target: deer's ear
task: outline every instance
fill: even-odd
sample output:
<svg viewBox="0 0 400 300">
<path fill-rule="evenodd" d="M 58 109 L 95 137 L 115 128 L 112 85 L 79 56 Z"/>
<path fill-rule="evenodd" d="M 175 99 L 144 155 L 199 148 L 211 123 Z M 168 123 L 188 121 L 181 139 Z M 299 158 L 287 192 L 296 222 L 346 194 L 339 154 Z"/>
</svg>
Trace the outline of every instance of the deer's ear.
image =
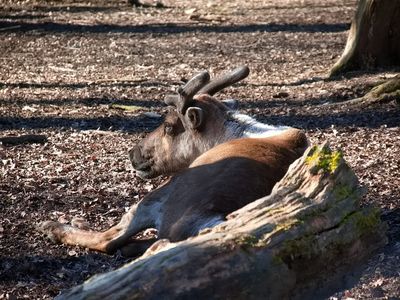
<svg viewBox="0 0 400 300">
<path fill-rule="evenodd" d="M 189 107 L 186 112 L 185 117 L 187 124 L 193 129 L 199 128 L 203 123 L 204 119 L 204 113 L 202 109 L 197 107 Z"/>
</svg>

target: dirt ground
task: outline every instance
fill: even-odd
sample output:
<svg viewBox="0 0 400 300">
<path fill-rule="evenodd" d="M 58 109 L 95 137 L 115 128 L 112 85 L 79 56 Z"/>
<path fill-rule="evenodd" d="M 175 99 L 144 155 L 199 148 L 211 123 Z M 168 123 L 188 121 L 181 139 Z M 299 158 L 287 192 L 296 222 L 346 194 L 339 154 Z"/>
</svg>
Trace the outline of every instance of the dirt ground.
<svg viewBox="0 0 400 300">
<path fill-rule="evenodd" d="M 251 68 L 249 79 L 217 95 L 221 99 L 231 97 L 242 100 L 241 110 L 264 122 L 289 125 L 305 129 L 314 144 L 328 140 L 332 147 L 342 149 L 347 160 L 368 190 L 363 204 L 381 206 L 384 220 L 388 222 L 389 244 L 363 266 L 360 273 L 349 274 L 338 290 L 332 292 L 330 299 L 400 299 L 400 108 L 393 103 L 362 110 L 327 109 L 323 104 L 351 99 L 364 94 L 377 82 L 393 76 L 396 70 L 379 70 L 375 72 L 354 72 L 333 80 L 327 80 L 327 72 L 342 52 L 357 0 L 267 0 L 199 1 L 169 0 L 164 7 L 129 7 L 125 1 L 26 0 L 22 1 L 0 0 L 0 137 L 30 133 L 47 135 L 48 143 L 0 147 L 0 299 L 51 299 L 62 290 L 82 282 L 93 274 L 112 270 L 130 260 L 117 255 L 109 256 L 74 247 L 53 244 L 35 230 L 35 223 L 49 219 L 67 221 L 76 216 L 85 217 L 94 229 L 104 229 L 115 223 L 129 206 L 163 180 L 144 181 L 136 177 L 127 159 L 127 151 L 143 134 L 155 128 L 161 120 L 148 112 L 163 113 L 162 99 L 165 94 L 176 89 L 183 81 L 200 70 L 208 69 L 213 75 L 245 63 Z M 127 111 L 115 108 L 111 104 L 134 105 L 136 109 Z"/>
</svg>

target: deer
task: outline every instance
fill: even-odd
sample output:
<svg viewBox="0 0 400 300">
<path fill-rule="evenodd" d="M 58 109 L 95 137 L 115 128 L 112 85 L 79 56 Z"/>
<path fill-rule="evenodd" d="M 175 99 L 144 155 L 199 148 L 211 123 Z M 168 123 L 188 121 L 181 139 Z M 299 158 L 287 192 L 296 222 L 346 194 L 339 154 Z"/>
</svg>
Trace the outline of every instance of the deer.
<svg viewBox="0 0 400 300">
<path fill-rule="evenodd" d="M 183 240 L 196 235 L 203 230 L 213 227 L 225 221 L 227 216 L 245 205 L 271 193 L 272 188 L 286 173 L 291 163 L 301 156 L 308 146 L 308 140 L 304 131 L 286 126 L 277 126 L 261 123 L 249 116 L 237 112 L 237 101 L 231 99 L 220 101 L 213 97 L 216 93 L 248 76 L 250 70 L 246 65 L 237 68 L 210 81 L 210 74 L 206 71 L 199 73 L 178 89 L 176 94 L 166 95 L 165 100 L 168 111 L 162 124 L 128 151 L 128 156 L 137 176 L 147 180 L 162 175 L 169 175 L 168 179 L 157 188 L 147 194 L 124 214 L 119 223 L 104 231 L 96 231 L 79 222 L 70 225 L 52 221 L 46 221 L 38 224 L 38 229 L 49 237 L 52 241 L 69 245 L 75 245 L 110 254 L 120 251 L 124 256 L 137 256 L 142 254 L 157 241 L 164 240 L 175 242 Z M 138 233 L 153 227 L 157 232 L 156 237 L 145 240 L 134 238 Z"/>
</svg>

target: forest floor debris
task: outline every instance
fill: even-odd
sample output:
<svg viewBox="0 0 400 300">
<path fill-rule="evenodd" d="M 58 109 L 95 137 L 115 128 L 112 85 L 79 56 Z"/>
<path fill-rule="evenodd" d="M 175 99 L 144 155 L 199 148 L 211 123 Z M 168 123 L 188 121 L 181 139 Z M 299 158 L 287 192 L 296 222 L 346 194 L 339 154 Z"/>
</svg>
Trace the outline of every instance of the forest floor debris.
<svg viewBox="0 0 400 300">
<path fill-rule="evenodd" d="M 357 298 L 400 299 L 400 107 L 393 102 L 360 110 L 326 105 L 363 96 L 378 82 L 394 76 L 395 72 L 352 72 L 343 77 L 328 79 L 329 70 L 343 50 L 357 1 L 318 0 L 194 1 L 173 0 L 163 1 L 164 7 L 131 7 L 125 1 L 43 0 L 11 1 L 0 0 L 0 137 L 28 135 L 45 135 L 48 142 L 10 146 L 0 145 L 0 299 L 47 299 L 95 274 L 114 269 L 130 260 L 117 255 L 109 256 L 74 247 L 53 244 L 35 230 L 35 223 L 49 219 L 67 222 L 74 217 L 84 217 L 94 229 L 104 229 L 116 222 L 131 204 L 159 185 L 162 179 L 144 181 L 136 177 L 127 159 L 127 151 L 142 135 L 156 127 L 165 108 L 162 103 L 163 97 L 196 72 L 206 68 L 213 74 L 244 64 L 249 65 L 251 72 L 248 79 L 218 95 L 220 99 L 232 97 L 241 100 L 241 110 L 264 122 L 289 125 L 305 129 L 314 144 L 328 140 L 332 148 L 343 150 L 345 157 L 368 190 L 363 204 L 380 206 L 388 226 L 389 244 L 366 263 L 358 276 L 350 274 L 342 290 L 332 292 L 332 299 Z M 110 108 L 134 107 L 132 110 Z"/>
</svg>

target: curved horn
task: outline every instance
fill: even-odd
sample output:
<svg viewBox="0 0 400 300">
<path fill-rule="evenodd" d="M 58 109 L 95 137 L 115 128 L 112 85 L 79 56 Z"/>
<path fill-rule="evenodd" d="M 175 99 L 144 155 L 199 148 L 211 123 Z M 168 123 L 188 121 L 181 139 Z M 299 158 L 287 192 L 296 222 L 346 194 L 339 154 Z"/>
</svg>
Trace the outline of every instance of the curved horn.
<svg viewBox="0 0 400 300">
<path fill-rule="evenodd" d="M 207 71 L 203 71 L 192 78 L 182 87 L 178 87 L 178 95 L 167 95 L 164 101 L 167 105 L 171 105 L 176 107 L 178 112 L 183 114 L 192 101 L 195 94 L 208 83 L 210 79 L 210 75 Z"/>
<path fill-rule="evenodd" d="M 178 89 L 178 93 L 182 95 L 182 97 L 191 99 L 196 93 L 208 83 L 210 79 L 210 74 L 206 71 L 202 71 L 202 72 L 195 76 L 186 83 L 182 88 Z"/>
<path fill-rule="evenodd" d="M 246 66 L 241 66 L 237 68 L 228 73 L 218 77 L 199 90 L 198 94 L 207 94 L 211 95 L 211 96 L 225 88 L 245 78 L 249 75 L 250 69 Z"/>
</svg>

